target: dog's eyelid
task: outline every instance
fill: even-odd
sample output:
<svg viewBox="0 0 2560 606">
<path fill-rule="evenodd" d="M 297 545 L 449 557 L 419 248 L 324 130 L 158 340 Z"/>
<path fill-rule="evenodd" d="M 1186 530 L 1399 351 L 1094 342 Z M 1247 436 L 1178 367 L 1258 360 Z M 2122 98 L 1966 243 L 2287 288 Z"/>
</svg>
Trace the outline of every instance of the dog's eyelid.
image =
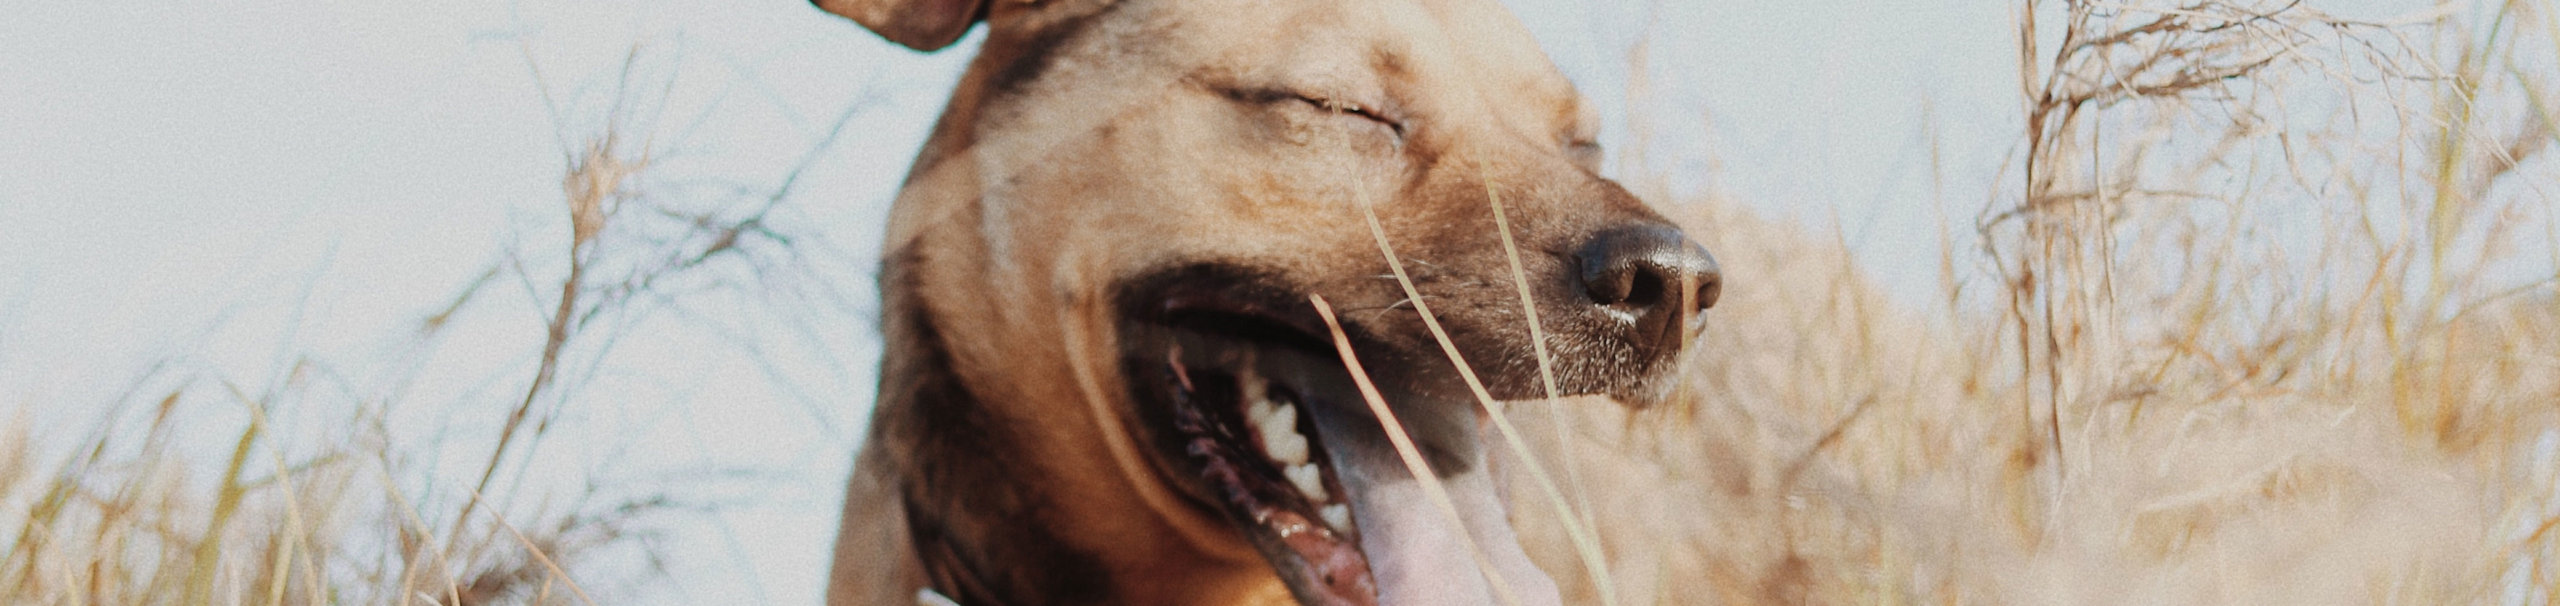
<svg viewBox="0 0 2560 606">
<path fill-rule="evenodd" d="M 1388 117 L 1382 108 L 1326 99 L 1308 99 L 1320 108 L 1337 113 L 1355 116 L 1370 120 L 1390 128 L 1401 138 L 1407 130 L 1403 121 Z"/>
<path fill-rule="evenodd" d="M 1564 146 L 1564 150 L 1568 157 L 1581 166 L 1596 173 L 1604 152 L 1596 140 L 1588 138 L 1567 138 Z"/>
<path fill-rule="evenodd" d="M 1337 114 L 1365 119 L 1386 127 L 1395 135 L 1400 144 L 1408 131 L 1406 121 L 1394 117 L 1388 109 L 1377 105 L 1346 101 L 1334 96 L 1296 92 L 1277 94 L 1282 98 L 1292 99 L 1306 103 L 1318 109 Z"/>
<path fill-rule="evenodd" d="M 1376 105 L 1344 101 L 1338 96 L 1307 92 L 1286 88 L 1254 88 L 1238 87 L 1218 89 L 1224 96 L 1239 102 L 1253 104 L 1267 104 L 1283 102 L 1298 102 L 1323 111 L 1368 120 L 1388 128 L 1395 136 L 1397 143 L 1401 146 L 1409 131 L 1409 122 L 1397 117 L 1390 109 Z"/>
<path fill-rule="evenodd" d="M 1392 110 L 1375 104 L 1364 104 L 1342 100 L 1338 97 L 1317 94 L 1293 93 L 1293 96 L 1320 109 L 1339 114 L 1362 118 L 1387 127 L 1396 137 L 1400 145 L 1409 133 L 1408 122 L 1395 116 Z"/>
</svg>

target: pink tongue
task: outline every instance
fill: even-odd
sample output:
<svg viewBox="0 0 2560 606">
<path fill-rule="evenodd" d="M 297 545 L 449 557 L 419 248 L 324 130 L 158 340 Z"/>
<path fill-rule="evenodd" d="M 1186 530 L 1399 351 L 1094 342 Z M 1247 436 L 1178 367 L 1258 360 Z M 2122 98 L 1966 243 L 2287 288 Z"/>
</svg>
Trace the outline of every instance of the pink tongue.
<svg viewBox="0 0 2560 606">
<path fill-rule="evenodd" d="M 1342 421 L 1373 424 L 1367 436 L 1381 438 L 1328 441 L 1336 472 L 1349 494 L 1363 550 L 1378 588 L 1380 606 L 1478 606 L 1504 603 L 1481 570 L 1460 532 L 1488 557 L 1494 572 L 1520 606 L 1561 606 L 1554 582 L 1529 561 L 1512 529 L 1488 468 L 1493 464 L 1479 452 L 1470 468 L 1458 476 L 1442 472 L 1441 482 L 1464 522 L 1462 531 L 1429 497 L 1385 439 L 1378 435 L 1371 418 Z M 1479 448 L 1480 440 L 1466 440 L 1465 448 Z M 1329 427 L 1320 429 L 1330 435 L 1345 435 Z"/>
</svg>

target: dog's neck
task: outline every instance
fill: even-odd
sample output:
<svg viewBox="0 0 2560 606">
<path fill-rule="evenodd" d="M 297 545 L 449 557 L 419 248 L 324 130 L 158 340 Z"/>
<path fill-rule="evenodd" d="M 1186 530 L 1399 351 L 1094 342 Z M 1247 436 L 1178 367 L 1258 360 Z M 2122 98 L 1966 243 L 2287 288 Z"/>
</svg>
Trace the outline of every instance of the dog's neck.
<svg viewBox="0 0 2560 606">
<path fill-rule="evenodd" d="M 1056 460 L 1060 453 L 1031 446 L 1064 428 L 1010 418 L 988 398 L 1008 397 L 1001 389 L 971 384 L 952 345 L 954 320 L 932 313 L 916 283 L 922 270 L 914 249 L 890 256 L 882 271 L 884 354 L 879 395 L 846 507 L 848 524 L 839 538 L 838 575 L 831 589 L 881 597 L 835 603 L 912 603 L 915 588 L 928 586 L 966 605 L 1246 603 L 1287 594 L 1241 536 L 1228 554 L 1205 551 L 1137 501 L 1122 477 Z M 849 579 L 845 561 L 877 560 L 890 554 L 907 556 L 896 571 Z M 1082 408 L 1083 402 L 1044 402 L 1048 406 Z M 1014 362 L 1025 368 L 1043 363 L 1034 360 Z M 846 587 L 866 583 L 895 587 Z"/>
<path fill-rule="evenodd" d="M 879 393 L 840 530 L 830 604 L 914 604 L 916 588 L 928 586 L 966 606 L 1059 604 L 1238 603 L 1245 597 L 1286 596 L 1270 570 L 1239 536 L 1225 552 L 1142 512 L 1151 510 L 1101 452 L 1041 450 L 1030 445 L 1065 430 L 1001 416 L 1042 407 L 1085 407 L 1086 402 L 1050 401 L 1014 406 L 1021 393 L 970 381 L 990 368 L 989 354 L 961 346 L 990 342 L 983 331 L 991 318 L 934 312 L 933 303 L 964 309 L 969 305 L 927 299 L 932 292 L 930 271 L 942 271 L 941 283 L 959 281 L 953 260 L 986 258 L 985 242 L 969 234 L 984 203 L 977 163 L 984 116 L 1009 93 L 1037 78 L 1045 59 L 1094 13 L 1061 17 L 1044 28 L 994 29 L 964 75 L 908 176 L 889 225 L 880 282 L 884 352 Z M 1015 358 L 1007 368 L 1016 371 L 1062 362 Z M 904 556 L 896 566 L 862 566 L 893 554 Z M 1074 382 L 1018 379 L 1016 383 L 1067 385 Z M 1090 457 L 1071 467 L 1056 458 Z M 942 267 L 925 262 L 935 254 L 944 255 Z"/>
<path fill-rule="evenodd" d="M 914 288 L 912 251 L 887 258 L 882 272 L 884 353 L 880 389 L 858 473 L 889 474 L 879 496 L 893 499 L 905 522 L 896 532 L 904 535 L 923 581 L 960 602 L 969 605 L 1070 604 L 1104 603 L 1108 600 L 1107 575 L 1096 558 L 1072 548 L 1043 522 L 1047 496 L 1029 481 L 1034 465 L 1021 459 L 1015 427 L 1001 422 L 955 373 L 941 327 L 935 325 Z"/>
</svg>

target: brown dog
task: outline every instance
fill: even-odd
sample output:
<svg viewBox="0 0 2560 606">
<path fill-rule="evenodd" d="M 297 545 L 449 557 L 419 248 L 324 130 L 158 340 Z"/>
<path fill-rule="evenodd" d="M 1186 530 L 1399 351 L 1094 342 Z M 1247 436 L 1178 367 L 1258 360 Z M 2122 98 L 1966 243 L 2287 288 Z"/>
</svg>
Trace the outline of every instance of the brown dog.
<svg viewBox="0 0 2560 606">
<path fill-rule="evenodd" d="M 911 48 L 937 50 L 983 20 L 991 31 L 914 166 L 890 220 L 883 273 L 886 355 L 876 409 L 848 496 L 828 599 L 834 604 L 912 604 L 926 587 L 966 605 L 1095 604 L 1489 604 L 1505 593 L 1525 604 L 1556 604 L 1556 588 L 1522 553 L 1488 468 L 1503 454 L 1485 446 L 1483 411 L 1380 253 L 1370 216 L 1399 254 L 1419 294 L 1495 399 L 1531 399 L 1545 395 L 1514 272 L 1492 210 L 1502 203 L 1564 393 L 1603 393 L 1637 406 L 1658 399 L 1719 280 L 1712 258 L 1621 187 L 1597 176 L 1592 116 L 1512 16 L 1490 0 L 818 0 L 818 5 Z M 1309 295 L 1330 299 L 1356 352 L 1447 491 L 1457 520 L 1428 499 L 1357 392 Z"/>
</svg>

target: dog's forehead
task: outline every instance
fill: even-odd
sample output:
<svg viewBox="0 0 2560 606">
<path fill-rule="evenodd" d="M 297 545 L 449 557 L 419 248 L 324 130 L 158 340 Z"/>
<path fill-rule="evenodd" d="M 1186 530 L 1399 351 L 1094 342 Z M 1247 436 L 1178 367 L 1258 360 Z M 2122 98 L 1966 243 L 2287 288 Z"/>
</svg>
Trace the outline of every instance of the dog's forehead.
<svg viewBox="0 0 2560 606">
<path fill-rule="evenodd" d="M 1050 32 L 1049 40 L 1082 38 L 1074 56 L 1033 57 L 1027 60 L 1079 62 L 1106 69 L 1138 66 L 1196 74 L 1202 72 L 1242 77 L 1255 85 L 1302 86 L 1323 89 L 1301 92 L 1461 97 L 1471 93 L 1500 93 L 1489 107 L 1561 109 L 1569 120 L 1578 108 L 1580 98 L 1523 26 L 1495 0 L 1118 0 L 1089 18 L 1061 21 L 1058 26 L 1093 30 L 1084 32 Z M 1452 111 L 1476 111 L 1488 107 L 1464 107 Z"/>
<path fill-rule="evenodd" d="M 975 147 L 984 183 L 1009 183 L 1021 167 L 1040 166 L 1061 150 L 1101 142 L 1090 135 L 1109 131 L 1112 122 L 1147 123 L 1201 93 L 1246 91 L 1328 97 L 1355 104 L 1379 102 L 1400 106 L 1397 113 L 1445 145 L 1530 143 L 1539 146 L 1587 137 L 1595 122 L 1579 96 L 1508 9 L 1493 0 L 1092 0 L 1014 9 L 1035 12 L 995 20 L 1008 31 L 991 37 L 981 59 L 988 76 L 978 89 L 960 92 L 975 107 L 972 132 L 979 143 L 1001 139 L 1004 143 Z"/>
<path fill-rule="evenodd" d="M 1181 2 L 1200 24 L 1193 33 L 1233 40 L 1237 52 L 1218 55 L 1221 59 L 1258 66 L 1280 66 L 1325 73 L 1344 79 L 1418 79 L 1441 85 L 1474 84 L 1564 100 L 1573 93 L 1524 28 L 1500 4 L 1487 0 L 1387 0 L 1370 2 L 1213 0 Z"/>
</svg>

